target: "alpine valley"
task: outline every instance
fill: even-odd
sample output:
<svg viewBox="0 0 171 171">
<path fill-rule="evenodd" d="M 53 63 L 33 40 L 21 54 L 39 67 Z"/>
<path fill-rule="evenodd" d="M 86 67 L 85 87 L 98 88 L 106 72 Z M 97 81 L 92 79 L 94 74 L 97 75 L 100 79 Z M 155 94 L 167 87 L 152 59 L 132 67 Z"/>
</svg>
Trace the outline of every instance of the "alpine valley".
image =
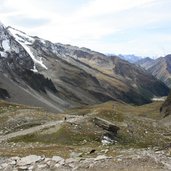
<svg viewBox="0 0 171 171">
<path fill-rule="evenodd" d="M 116 56 L 112 56 L 108 57 L 101 53 L 92 51 L 89 49 L 55 43 L 36 37 L 29 36 L 23 32 L 10 27 L 4 27 L 2 23 L 0 26 L 0 83 L 0 97 L 12 102 L 15 102 L 29 105 L 40 106 L 52 111 L 63 111 L 68 108 L 77 107 L 82 105 L 95 104 L 111 100 L 120 101 L 132 104 L 143 105 L 141 104 L 149 103 L 154 96 L 167 96 L 169 89 L 163 83 L 142 69 L 121 59 Z"/>
<path fill-rule="evenodd" d="M 167 96 L 169 92 L 170 83 L 169 78 L 169 55 L 164 58 L 158 59 L 155 62 L 151 59 L 143 59 L 135 64 L 129 62 L 114 55 L 110 56 L 84 48 L 58 43 L 54 43 L 35 36 L 31 36 L 21 31 L 11 27 L 7 27 L 0 23 L 0 137 L 0 171 L 6 170 L 11 171 L 15 170 L 44 171 L 58 170 L 69 171 L 80 171 L 85 170 L 92 171 L 96 170 L 101 171 L 110 170 L 135 171 L 165 171 L 171 169 L 171 147 L 170 143 L 171 137 L 171 113 L 171 95 Z M 165 67 L 161 71 L 161 65 Z M 130 59 L 133 56 L 126 56 Z"/>
</svg>

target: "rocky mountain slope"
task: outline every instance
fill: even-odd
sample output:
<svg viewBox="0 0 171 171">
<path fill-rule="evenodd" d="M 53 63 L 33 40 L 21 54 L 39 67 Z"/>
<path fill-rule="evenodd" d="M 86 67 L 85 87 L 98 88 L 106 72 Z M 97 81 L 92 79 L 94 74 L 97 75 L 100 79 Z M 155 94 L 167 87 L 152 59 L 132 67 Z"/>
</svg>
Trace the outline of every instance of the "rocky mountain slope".
<svg viewBox="0 0 171 171">
<path fill-rule="evenodd" d="M 154 61 L 154 60 L 148 57 L 144 58 L 141 59 L 134 63 L 138 65 L 139 65 L 147 70 L 148 69 L 150 68 Z"/>
<path fill-rule="evenodd" d="M 6 27 L 0 23 L 0 97 L 9 101 L 44 107 L 52 111 L 62 111 L 67 108 L 90 104 L 95 104 L 111 100 L 123 101 L 128 103 L 141 104 L 150 102 L 153 96 L 164 96 L 168 94 L 168 89 L 165 85 L 143 70 L 134 65 L 122 60 L 115 56 L 108 57 L 100 53 L 92 51 L 89 49 L 55 43 L 36 37 L 29 36 L 23 32 L 10 27 Z"/>
<path fill-rule="evenodd" d="M 137 62 L 136 64 L 140 65 L 142 67 L 152 74 L 154 76 L 162 81 L 169 87 L 171 87 L 171 55 L 166 55 L 168 56 L 158 58 L 154 60 L 149 58 L 143 59 Z"/>
<path fill-rule="evenodd" d="M 170 93 L 165 101 L 162 105 L 160 110 L 164 117 L 171 115 L 171 93 Z M 167 118 L 169 122 L 171 120 Z"/>
</svg>

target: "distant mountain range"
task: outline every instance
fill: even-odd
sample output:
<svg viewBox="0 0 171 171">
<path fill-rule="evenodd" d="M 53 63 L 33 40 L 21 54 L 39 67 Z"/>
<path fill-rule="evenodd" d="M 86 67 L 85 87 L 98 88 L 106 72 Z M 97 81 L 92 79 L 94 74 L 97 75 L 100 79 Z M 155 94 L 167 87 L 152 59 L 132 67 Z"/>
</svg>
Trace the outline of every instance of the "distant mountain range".
<svg viewBox="0 0 171 171">
<path fill-rule="evenodd" d="M 79 48 L 74 46 L 55 43 L 36 37 L 30 36 L 23 32 L 11 27 L 6 27 L 2 24 L 0 24 L 0 98 L 10 101 L 29 105 L 40 106 L 52 111 L 56 111 L 60 112 L 68 108 L 71 108 L 83 105 L 94 104 L 114 100 L 129 103 L 138 104 L 138 105 L 150 102 L 152 97 L 157 96 L 166 96 L 169 91 L 168 87 L 149 73 L 134 64 L 132 64 L 115 56 L 111 56 L 109 57 L 101 53 L 85 48 Z"/>
<path fill-rule="evenodd" d="M 136 64 L 141 66 L 142 67 L 154 76 L 159 79 L 163 82 L 169 87 L 171 88 L 171 56 L 169 53 L 169 55 L 155 59 L 145 58 L 140 60 L 136 62 Z"/>
<path fill-rule="evenodd" d="M 134 54 L 129 55 L 125 55 L 119 54 L 118 56 L 122 59 L 123 59 L 131 63 L 134 63 L 142 59 L 142 57 L 133 55 Z"/>
</svg>

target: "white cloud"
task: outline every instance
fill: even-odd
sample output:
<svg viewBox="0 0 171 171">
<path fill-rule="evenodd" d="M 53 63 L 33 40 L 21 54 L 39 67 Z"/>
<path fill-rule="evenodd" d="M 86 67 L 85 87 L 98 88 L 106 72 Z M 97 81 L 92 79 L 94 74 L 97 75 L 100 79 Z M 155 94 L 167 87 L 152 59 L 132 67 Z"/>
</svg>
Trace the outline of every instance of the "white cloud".
<svg viewBox="0 0 171 171">
<path fill-rule="evenodd" d="M 122 11 L 132 8 L 138 7 L 149 3 L 155 1 L 153 0 L 143 0 L 139 1 L 135 0 L 122 0 L 118 1 L 112 0 L 93 0 L 95 1 L 90 1 L 85 7 L 81 8 L 78 12 L 78 16 L 85 17 L 90 16 L 96 16 L 100 15 L 111 14 Z"/>
<path fill-rule="evenodd" d="M 133 51 L 132 53 L 136 52 L 140 54 L 150 53 L 151 54 L 155 51 L 157 51 L 157 46 L 158 40 L 157 36 L 153 36 L 153 40 L 149 40 L 148 46 L 156 41 L 156 45 L 151 46 L 151 50 L 150 51 L 145 42 L 151 33 L 147 31 L 143 36 L 134 37 L 134 32 L 150 27 L 156 28 L 164 23 L 163 22 L 169 23 L 171 19 L 171 12 L 169 8 L 171 4 L 170 0 L 160 1 L 162 0 L 121 0 L 117 1 L 113 0 L 77 0 L 73 1 L 67 0 L 28 0 L 2 0 L 0 16 L 3 22 L 7 25 L 11 25 L 27 32 L 32 35 L 36 35 L 55 42 L 69 43 L 74 45 L 87 46 L 90 48 L 104 52 L 111 51 L 115 52 L 120 51 L 121 54 L 126 49 L 127 52 Z M 122 42 L 112 41 L 108 42 L 108 38 L 122 33 L 128 38 Z M 168 43 L 167 35 L 159 37 L 164 41 Z M 129 36 L 127 34 L 129 30 Z M 26 25 L 30 24 L 29 27 Z"/>
</svg>

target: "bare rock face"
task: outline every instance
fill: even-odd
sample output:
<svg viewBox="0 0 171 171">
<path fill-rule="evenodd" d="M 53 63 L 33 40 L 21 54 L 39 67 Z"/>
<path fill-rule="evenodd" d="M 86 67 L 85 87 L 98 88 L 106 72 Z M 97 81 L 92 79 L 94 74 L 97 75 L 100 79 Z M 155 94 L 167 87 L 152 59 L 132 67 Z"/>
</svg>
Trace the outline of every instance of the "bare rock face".
<svg viewBox="0 0 171 171">
<path fill-rule="evenodd" d="M 104 130 L 104 133 L 101 138 L 101 141 L 103 145 L 106 145 L 115 143 L 117 138 L 115 137 L 117 137 L 117 133 L 120 128 L 112 123 L 110 123 L 110 122 L 97 117 L 95 117 L 94 120 L 95 125 L 96 125 Z"/>
<path fill-rule="evenodd" d="M 139 60 L 138 62 L 137 60 L 137 65 L 139 65 L 145 69 L 154 76 L 163 82 L 169 87 L 171 87 L 171 77 L 170 79 L 171 73 L 171 54 L 169 54 L 163 57 L 158 58 L 154 60 L 154 59 L 147 58 Z"/>
<path fill-rule="evenodd" d="M 15 39 L 12 35 L 7 29 L 4 25 L 0 24 L 0 63 L 1 69 L 3 68 L 2 72 L 3 71 L 5 70 L 10 72 L 11 70 L 13 71 L 17 70 L 21 70 L 22 68 L 29 69 L 33 69 L 33 61 L 29 55 L 26 51 Z"/>
</svg>

